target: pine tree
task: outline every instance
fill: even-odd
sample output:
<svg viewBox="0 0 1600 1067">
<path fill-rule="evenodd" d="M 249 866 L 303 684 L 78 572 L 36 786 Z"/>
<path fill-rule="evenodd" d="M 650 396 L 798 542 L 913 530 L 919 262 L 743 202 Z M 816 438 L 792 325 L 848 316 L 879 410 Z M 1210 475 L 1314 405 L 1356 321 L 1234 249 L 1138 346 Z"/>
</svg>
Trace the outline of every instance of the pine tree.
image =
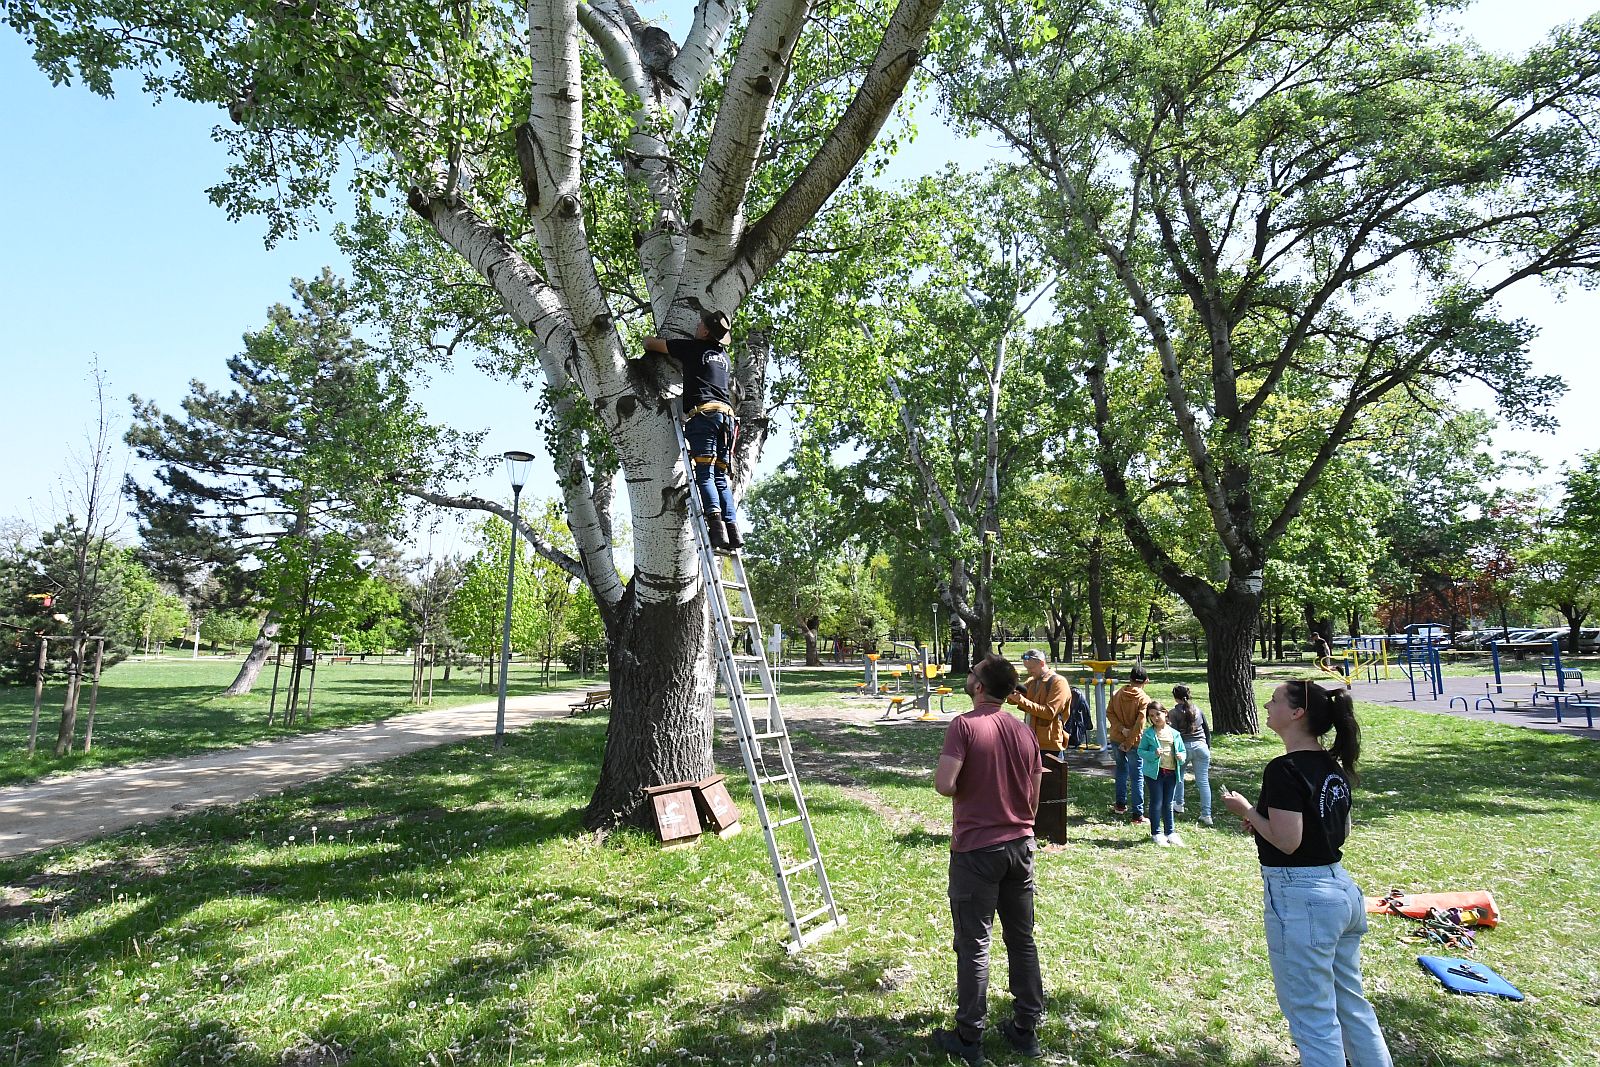
<svg viewBox="0 0 1600 1067">
<path fill-rule="evenodd" d="M 257 640 L 227 695 L 248 693 L 279 630 L 292 590 L 279 584 L 262 561 L 284 553 L 286 539 L 300 543 L 289 555 L 300 555 L 330 535 L 373 543 L 403 512 L 396 479 L 416 470 L 425 456 L 436 454 L 431 433 L 410 397 L 400 361 L 354 335 L 355 299 L 342 281 L 326 270 L 316 280 L 292 282 L 298 308 L 273 306 L 264 329 L 245 334 L 243 351 L 227 361 L 233 388 L 223 393 L 194 381 L 179 419 L 134 396 L 135 424 L 125 438 L 138 456 L 158 465 L 152 486 L 129 479 L 127 489 L 137 505 L 141 533 L 162 577 L 192 593 L 197 576 L 215 577 L 218 606 L 237 607 L 253 601 L 266 609 Z"/>
</svg>

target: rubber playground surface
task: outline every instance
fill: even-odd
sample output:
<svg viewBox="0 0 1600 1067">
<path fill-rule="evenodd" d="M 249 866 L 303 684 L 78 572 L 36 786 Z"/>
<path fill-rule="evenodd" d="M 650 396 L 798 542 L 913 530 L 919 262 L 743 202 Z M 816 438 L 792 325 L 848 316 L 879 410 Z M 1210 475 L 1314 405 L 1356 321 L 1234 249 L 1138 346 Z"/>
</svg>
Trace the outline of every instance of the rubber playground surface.
<svg viewBox="0 0 1600 1067">
<path fill-rule="evenodd" d="M 1478 700 L 1494 693 L 1494 678 L 1485 676 L 1443 677 L 1443 695 L 1430 700 L 1428 687 L 1419 677 L 1416 696 L 1413 700 L 1411 683 L 1401 671 L 1391 668 L 1391 678 L 1374 682 L 1358 680 L 1351 688 L 1356 700 L 1378 703 L 1402 709 L 1455 715 L 1460 717 L 1600 740 L 1600 715 L 1596 715 L 1596 726 L 1590 729 L 1582 712 L 1565 711 L 1559 723 L 1553 706 L 1543 702 L 1536 708 L 1525 707 L 1507 708 L 1503 703 L 1506 698 L 1526 698 L 1540 681 L 1539 675 L 1503 673 L 1501 682 L 1504 692 L 1495 695 L 1497 708 L 1478 707 Z M 1569 689 L 1577 684 L 1568 682 Z"/>
</svg>

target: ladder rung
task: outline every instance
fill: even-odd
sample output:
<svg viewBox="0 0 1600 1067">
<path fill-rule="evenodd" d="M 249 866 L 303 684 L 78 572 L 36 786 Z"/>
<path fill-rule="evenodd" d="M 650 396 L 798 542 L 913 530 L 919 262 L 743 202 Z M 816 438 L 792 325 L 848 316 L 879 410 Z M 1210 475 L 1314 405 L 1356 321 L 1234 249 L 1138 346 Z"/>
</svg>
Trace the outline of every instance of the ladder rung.
<svg viewBox="0 0 1600 1067">
<path fill-rule="evenodd" d="M 803 821 L 804 817 L 800 815 L 796 815 L 781 820 L 776 823 L 772 824 L 771 828 L 775 830 Z"/>
<path fill-rule="evenodd" d="M 834 906 L 830 904 L 821 907 L 800 917 L 795 920 L 795 925 L 799 927 L 832 911 Z"/>
<path fill-rule="evenodd" d="M 722 587 L 726 589 L 731 589 L 742 590 L 746 588 L 746 584 L 727 580 L 722 580 L 721 583 Z"/>
<path fill-rule="evenodd" d="M 751 741 L 760 741 L 778 738 L 785 736 L 784 730 L 760 733 L 751 735 Z"/>
<path fill-rule="evenodd" d="M 816 942 L 828 933 L 835 930 L 842 929 L 847 925 L 847 918 L 841 914 L 837 919 L 823 923 L 799 934 L 798 938 L 790 940 L 786 946 L 789 953 L 794 955 L 809 945 Z"/>
<path fill-rule="evenodd" d="M 736 624 L 753 624 L 759 621 L 755 616 L 747 616 L 729 615 L 729 622 Z"/>
<path fill-rule="evenodd" d="M 813 858 L 801 862 L 789 868 L 784 868 L 782 872 L 785 879 L 790 877 L 799 872 L 815 866 L 817 861 Z"/>
<path fill-rule="evenodd" d="M 786 773 L 761 779 L 758 779 L 758 784 L 765 785 L 775 784 L 792 778 L 792 774 Z"/>
</svg>

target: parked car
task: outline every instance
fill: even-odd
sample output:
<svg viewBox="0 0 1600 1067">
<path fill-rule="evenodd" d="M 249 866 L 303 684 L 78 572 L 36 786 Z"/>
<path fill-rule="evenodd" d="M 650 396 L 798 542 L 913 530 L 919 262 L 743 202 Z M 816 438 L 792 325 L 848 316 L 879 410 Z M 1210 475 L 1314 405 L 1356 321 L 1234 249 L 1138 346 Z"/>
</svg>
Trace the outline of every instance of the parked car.
<svg viewBox="0 0 1600 1067">
<path fill-rule="evenodd" d="M 1570 640 L 1571 632 L 1570 627 L 1563 626 L 1552 631 L 1549 639 L 1560 639 L 1562 652 L 1570 653 L 1591 654 L 1600 650 L 1600 628 L 1581 628 L 1578 633 L 1578 644 L 1576 649 L 1572 649 Z"/>
</svg>

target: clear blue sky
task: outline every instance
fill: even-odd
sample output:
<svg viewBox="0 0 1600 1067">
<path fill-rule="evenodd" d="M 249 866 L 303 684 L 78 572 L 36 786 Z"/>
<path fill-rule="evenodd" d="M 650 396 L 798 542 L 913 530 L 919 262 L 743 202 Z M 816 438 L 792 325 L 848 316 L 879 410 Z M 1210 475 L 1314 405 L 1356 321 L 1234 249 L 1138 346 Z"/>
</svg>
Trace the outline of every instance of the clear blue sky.
<svg viewBox="0 0 1600 1067">
<path fill-rule="evenodd" d="M 0 196 L 9 207 L 0 223 L 0 371 L 11 392 L 0 434 L 0 516 L 52 520 L 67 449 L 81 446 L 94 412 L 88 365 L 96 357 L 106 370 L 119 417 L 126 424 L 126 395 L 136 392 L 174 410 L 194 377 L 217 387 L 225 384 L 224 360 L 240 348 L 240 333 L 261 323 L 268 305 L 288 299 L 288 278 L 345 266 L 327 233 L 312 233 L 267 252 L 259 219 L 233 224 L 203 194 L 224 173 L 224 152 L 209 137 L 219 113 L 176 100 L 154 106 L 132 86 L 115 100 L 103 100 L 78 87 L 55 89 L 38 73 L 19 37 L 0 28 Z M 1562 428 L 1554 435 L 1502 434 L 1503 443 L 1536 452 L 1554 465 L 1578 452 L 1600 448 L 1600 420 L 1592 416 L 1600 379 L 1593 339 L 1600 316 L 1600 295 L 1575 290 L 1563 303 L 1535 288 L 1512 296 L 1508 310 L 1543 327 L 1532 351 L 1537 370 L 1562 374 L 1573 386 L 1557 410 Z M 428 388 L 423 399 L 433 417 L 461 428 L 490 427 L 487 451 L 537 446 L 527 396 L 464 365 Z M 1501 50 L 1520 50 L 1583 9 L 1572 0 L 1487 0 L 1457 19 L 1473 35 Z M 928 115 L 918 117 L 925 134 L 894 169 L 900 176 L 933 171 L 958 152 L 957 142 Z M 473 487 L 480 492 L 504 494 L 499 477 Z M 552 492 L 547 465 L 533 492 Z"/>
</svg>

